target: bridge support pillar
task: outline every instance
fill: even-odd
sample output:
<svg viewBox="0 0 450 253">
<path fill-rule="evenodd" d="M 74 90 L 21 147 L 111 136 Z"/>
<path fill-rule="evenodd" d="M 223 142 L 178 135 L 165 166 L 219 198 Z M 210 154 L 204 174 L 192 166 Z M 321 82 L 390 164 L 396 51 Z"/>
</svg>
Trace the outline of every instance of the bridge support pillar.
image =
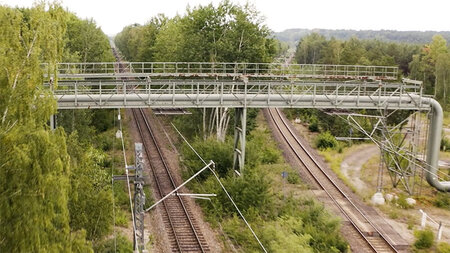
<svg viewBox="0 0 450 253">
<path fill-rule="evenodd" d="M 55 130 L 56 128 L 56 115 L 52 115 L 51 114 L 50 119 L 49 123 L 50 127 L 51 130 Z"/>
<path fill-rule="evenodd" d="M 244 169 L 245 159 L 246 134 L 246 114 L 247 110 L 244 106 L 243 108 L 236 108 L 235 111 L 234 137 L 234 150 L 233 165 L 233 169 L 240 172 Z"/>
</svg>

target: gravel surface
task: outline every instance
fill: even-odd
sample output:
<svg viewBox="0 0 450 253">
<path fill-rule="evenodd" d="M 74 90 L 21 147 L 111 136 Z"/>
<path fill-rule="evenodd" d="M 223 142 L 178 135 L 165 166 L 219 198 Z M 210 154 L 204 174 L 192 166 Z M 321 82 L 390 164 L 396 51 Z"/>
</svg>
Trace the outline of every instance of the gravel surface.
<svg viewBox="0 0 450 253">
<path fill-rule="evenodd" d="M 153 130 L 158 142 L 161 146 L 162 152 L 168 163 L 175 181 L 176 185 L 180 185 L 183 181 L 181 178 L 181 171 L 179 163 L 179 157 L 176 150 L 173 149 L 173 146 L 167 138 L 167 136 L 175 136 L 171 126 L 164 125 L 163 121 L 159 121 L 160 118 L 145 110 L 150 123 L 156 122 L 157 119 L 159 122 L 154 124 Z M 150 252 L 171 252 L 170 245 L 162 218 L 161 209 L 156 207 L 156 211 L 150 211 L 146 218 L 146 224 L 149 224 L 148 228 L 153 238 L 153 246 Z M 204 219 L 203 213 L 201 209 L 192 198 L 186 197 L 182 198 L 190 209 L 194 219 L 199 227 L 203 235 L 207 242 L 210 252 L 223 252 L 223 244 L 217 240 L 217 234 Z M 134 140 L 140 140 L 140 137 L 133 119 L 130 125 L 131 134 Z M 148 167 L 146 170 L 146 178 L 148 178 L 148 185 L 155 185 L 152 173 Z M 184 186 L 179 192 L 189 193 L 189 190 Z M 153 192 L 157 189 L 152 189 L 151 191 L 156 202 L 159 197 L 155 196 Z M 162 131 L 162 127 L 166 131 L 167 135 Z M 127 115 L 132 115 L 130 110 Z"/>
<path fill-rule="evenodd" d="M 364 164 L 375 155 L 380 156 L 379 147 L 374 144 L 363 144 L 358 146 L 358 148 L 345 157 L 341 164 L 341 170 L 346 177 L 351 180 L 351 182 L 359 192 L 369 188 L 367 184 L 362 180 L 360 179 L 361 175 L 361 169 Z"/>
</svg>

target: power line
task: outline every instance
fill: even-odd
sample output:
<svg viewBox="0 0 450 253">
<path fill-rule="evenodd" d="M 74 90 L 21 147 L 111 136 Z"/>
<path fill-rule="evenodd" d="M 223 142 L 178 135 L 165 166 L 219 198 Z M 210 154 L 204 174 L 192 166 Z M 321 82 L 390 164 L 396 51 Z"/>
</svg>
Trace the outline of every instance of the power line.
<svg viewBox="0 0 450 253">
<path fill-rule="evenodd" d="M 247 221 L 242 213 L 228 192 L 218 176 L 215 171 L 215 170 L 210 167 L 209 168 L 209 169 L 213 174 L 220 185 L 222 189 L 226 194 L 229 199 L 247 226 L 263 250 L 263 251 L 267 253 L 267 251 L 250 225 Z M 200 155 L 192 146 L 180 132 L 172 122 L 171 124 L 174 128 L 176 131 L 191 149 L 205 165 L 209 165 L 206 162 Z"/>
<path fill-rule="evenodd" d="M 120 109 L 118 109 L 119 124 L 121 133 L 121 141 L 123 153 L 125 168 L 127 185 L 129 198 L 130 207 L 132 219 L 133 229 L 134 239 L 136 244 L 134 245 L 137 245 L 137 241 L 135 223 L 135 218 L 134 214 L 132 201 L 130 184 L 128 166 L 127 161 L 125 148 L 123 135 L 122 126 L 122 121 L 120 115 Z"/>
</svg>

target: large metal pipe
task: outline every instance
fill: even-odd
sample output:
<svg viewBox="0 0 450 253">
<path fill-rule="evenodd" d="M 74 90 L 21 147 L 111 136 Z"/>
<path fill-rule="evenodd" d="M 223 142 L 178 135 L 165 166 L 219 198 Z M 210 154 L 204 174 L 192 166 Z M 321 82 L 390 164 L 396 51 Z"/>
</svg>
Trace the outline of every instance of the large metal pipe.
<svg viewBox="0 0 450 253">
<path fill-rule="evenodd" d="M 426 160 L 428 166 L 426 176 L 428 183 L 440 191 L 450 192 L 450 181 L 439 181 L 437 176 L 443 117 L 443 110 L 439 103 L 435 100 L 431 98 L 426 98 L 416 95 L 404 95 L 400 97 L 382 96 L 368 96 L 322 95 L 260 94 L 155 94 L 147 94 L 105 94 L 101 95 L 97 94 L 85 95 L 54 95 L 62 109 L 67 109 L 79 107 L 84 108 L 106 108 L 129 107 L 149 107 L 148 101 L 153 101 L 151 107 L 171 107 L 169 106 L 190 108 L 199 107 L 215 107 L 219 106 L 230 107 L 241 107 L 245 98 L 247 107 L 260 108 L 272 107 L 293 108 L 318 108 L 381 109 L 387 107 L 391 109 L 412 110 L 431 107 L 432 112 L 430 130 L 428 136 L 428 144 Z M 97 104 L 102 101 L 101 105 Z"/>
<path fill-rule="evenodd" d="M 443 111 L 441 106 L 435 99 L 429 98 L 424 98 L 423 102 L 427 103 L 432 107 L 431 114 L 431 123 L 429 132 L 428 137 L 427 152 L 426 161 L 428 166 L 428 170 L 426 174 L 426 178 L 428 183 L 440 191 L 446 192 L 450 192 L 450 181 L 439 181 L 437 174 L 438 172 L 438 165 L 440 148 L 442 128 L 443 122 Z"/>
</svg>

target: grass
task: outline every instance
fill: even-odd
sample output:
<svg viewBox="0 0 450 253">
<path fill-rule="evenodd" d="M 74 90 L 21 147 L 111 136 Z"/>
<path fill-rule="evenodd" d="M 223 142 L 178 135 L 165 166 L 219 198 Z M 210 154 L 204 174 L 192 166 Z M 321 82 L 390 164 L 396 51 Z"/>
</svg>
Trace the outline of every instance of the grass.
<svg viewBox="0 0 450 253">
<path fill-rule="evenodd" d="M 345 183 L 352 191 L 356 193 L 357 191 L 356 187 L 350 182 L 349 178 L 346 177 L 341 170 L 341 165 L 343 160 L 348 154 L 354 150 L 354 148 L 344 148 L 344 149 L 340 154 L 337 150 L 329 149 L 318 152 L 324 157 L 325 160 L 329 165 L 332 170 L 337 176 L 337 177 Z"/>
</svg>

